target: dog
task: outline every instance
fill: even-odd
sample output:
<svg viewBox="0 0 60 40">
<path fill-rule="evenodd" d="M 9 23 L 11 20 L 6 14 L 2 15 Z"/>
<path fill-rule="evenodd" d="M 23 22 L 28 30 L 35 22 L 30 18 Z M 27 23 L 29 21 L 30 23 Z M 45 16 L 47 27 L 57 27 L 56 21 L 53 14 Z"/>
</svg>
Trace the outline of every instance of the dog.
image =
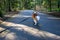
<svg viewBox="0 0 60 40">
<path fill-rule="evenodd" d="M 40 21 L 40 16 L 38 16 L 37 12 L 35 12 L 32 14 L 32 18 L 35 26 L 36 24 L 37 26 L 39 19 Z"/>
</svg>

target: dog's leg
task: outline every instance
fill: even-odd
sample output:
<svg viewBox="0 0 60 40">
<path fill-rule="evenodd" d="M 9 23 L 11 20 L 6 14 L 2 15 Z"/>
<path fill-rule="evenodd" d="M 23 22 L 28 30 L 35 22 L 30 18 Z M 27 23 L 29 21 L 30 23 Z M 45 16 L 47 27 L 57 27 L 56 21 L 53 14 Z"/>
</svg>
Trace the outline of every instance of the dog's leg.
<svg viewBox="0 0 60 40">
<path fill-rule="evenodd" d="M 34 21 L 34 25 L 37 25 L 37 21 L 35 19 Z"/>
</svg>

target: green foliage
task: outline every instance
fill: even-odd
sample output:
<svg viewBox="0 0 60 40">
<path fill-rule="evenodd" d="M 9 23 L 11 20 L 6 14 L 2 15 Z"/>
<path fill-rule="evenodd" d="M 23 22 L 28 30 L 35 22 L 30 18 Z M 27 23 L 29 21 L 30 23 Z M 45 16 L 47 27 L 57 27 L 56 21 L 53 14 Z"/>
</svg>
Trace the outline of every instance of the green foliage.
<svg viewBox="0 0 60 40">
<path fill-rule="evenodd" d="M 42 9 L 44 7 L 45 8 L 49 11 L 60 11 L 60 0 L 0 0 L 0 11 L 3 11 L 1 12 L 0 13 L 0 14 L 3 13 L 4 14 L 8 11 L 15 11 L 25 9 L 35 9 L 36 5 L 43 6 Z"/>
<path fill-rule="evenodd" d="M 3 12 L 5 7 L 4 6 L 4 0 L 1 0 L 0 3 L 0 17 L 3 17 Z"/>
<path fill-rule="evenodd" d="M 3 14 L 1 10 L 0 11 L 0 17 L 3 17 Z"/>
<path fill-rule="evenodd" d="M 49 11 L 60 11 L 60 1 L 58 0 L 43 0 L 43 1 L 42 5 Z"/>
</svg>

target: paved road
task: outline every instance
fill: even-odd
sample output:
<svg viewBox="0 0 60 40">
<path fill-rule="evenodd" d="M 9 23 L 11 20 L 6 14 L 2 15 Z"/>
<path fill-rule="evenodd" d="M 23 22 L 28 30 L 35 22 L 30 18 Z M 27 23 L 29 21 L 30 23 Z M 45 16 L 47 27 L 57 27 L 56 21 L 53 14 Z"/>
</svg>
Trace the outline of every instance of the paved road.
<svg viewBox="0 0 60 40">
<path fill-rule="evenodd" d="M 33 25 L 33 21 L 32 19 L 31 16 L 33 12 L 33 10 L 24 10 L 19 13 L 19 14 L 15 15 L 11 19 L 5 21 L 5 22 L 1 23 L 4 24 L 4 27 L 3 28 L 7 28 L 6 32 L 4 32 L 0 34 L 0 40 L 60 40 L 60 18 L 57 18 L 50 15 L 44 14 L 43 13 L 38 13 L 41 18 L 39 22 L 39 26 L 35 26 Z M 8 28 L 7 27 L 8 27 Z"/>
</svg>

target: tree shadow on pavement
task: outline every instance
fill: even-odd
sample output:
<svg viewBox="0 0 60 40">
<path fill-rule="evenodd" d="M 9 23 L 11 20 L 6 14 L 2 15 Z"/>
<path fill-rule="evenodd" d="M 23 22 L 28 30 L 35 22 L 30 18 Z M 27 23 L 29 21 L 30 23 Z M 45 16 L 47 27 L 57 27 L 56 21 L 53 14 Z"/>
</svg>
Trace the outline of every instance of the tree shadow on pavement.
<svg viewBox="0 0 60 40">
<path fill-rule="evenodd" d="M 4 31 L 9 30 L 9 32 L 4 37 L 0 37 L 0 39 L 3 39 L 3 40 L 49 40 L 50 38 L 51 40 L 57 40 L 60 39 L 60 38 L 56 37 L 56 35 L 49 32 L 43 31 L 43 30 L 36 29 L 37 28 L 29 27 L 30 26 L 24 25 L 24 24 L 16 24 L 16 23 L 12 23 L 16 25 L 10 25 L 10 26 L 6 26 L 6 25 L 4 25 L 5 27 L 4 26 L 5 30 Z M 9 28 L 9 27 L 11 27 Z M 7 27 L 8 27 L 8 28 Z M 7 28 L 7 29 L 6 29 Z M 2 33 L 1 33 L 2 34 Z M 54 37 L 53 37 L 54 36 Z M 56 38 L 55 37 L 56 37 Z"/>
<path fill-rule="evenodd" d="M 39 35 L 39 37 L 37 34 L 35 35 L 34 31 L 35 32 L 33 29 L 34 32 L 33 33 L 29 33 L 32 32 L 30 30 L 33 30 L 31 29 L 29 30 L 28 27 L 26 27 L 28 30 L 28 31 L 22 26 L 23 27 L 17 26 L 5 26 L 5 24 L 3 28 L 4 28 L 6 29 L 1 32 L 0 33 L 1 35 L 4 31 L 8 30 L 9 31 L 6 35 L 4 32 L 5 36 L 3 37 L 0 36 L 0 40 L 3 40 L 1 39 L 6 40 L 44 40 L 44 38 L 43 37 Z M 3 36 L 3 35 L 2 34 L 2 36 Z"/>
</svg>

